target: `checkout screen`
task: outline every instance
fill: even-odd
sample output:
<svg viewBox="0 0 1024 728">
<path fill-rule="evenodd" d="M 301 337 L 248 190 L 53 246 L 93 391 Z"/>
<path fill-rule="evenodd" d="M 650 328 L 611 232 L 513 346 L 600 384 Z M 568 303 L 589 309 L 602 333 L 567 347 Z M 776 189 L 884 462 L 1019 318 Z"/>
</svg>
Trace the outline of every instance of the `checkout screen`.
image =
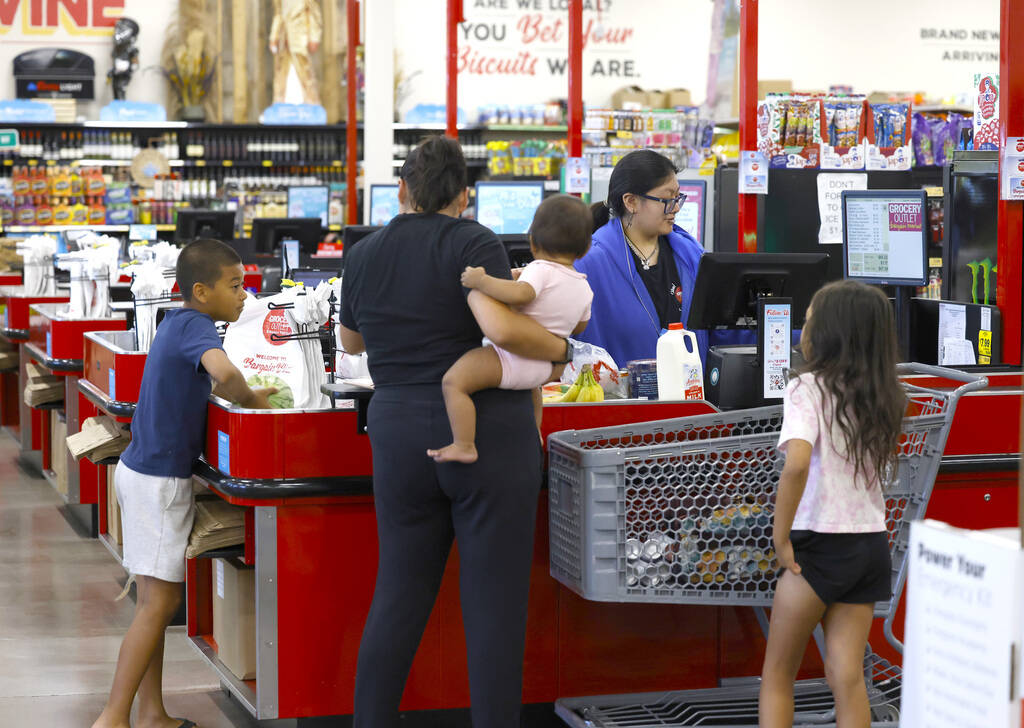
<svg viewBox="0 0 1024 728">
<path fill-rule="evenodd" d="M 497 234 L 527 234 L 536 210 L 543 198 L 543 182 L 509 182 L 507 183 L 478 183 L 476 187 L 477 222 L 493 230 Z"/>
<path fill-rule="evenodd" d="M 921 286 L 926 279 L 925 260 L 924 214 L 921 196 L 888 196 L 860 197 L 850 196 L 845 199 L 845 231 L 848 278 L 869 281 L 916 281 Z"/>
</svg>

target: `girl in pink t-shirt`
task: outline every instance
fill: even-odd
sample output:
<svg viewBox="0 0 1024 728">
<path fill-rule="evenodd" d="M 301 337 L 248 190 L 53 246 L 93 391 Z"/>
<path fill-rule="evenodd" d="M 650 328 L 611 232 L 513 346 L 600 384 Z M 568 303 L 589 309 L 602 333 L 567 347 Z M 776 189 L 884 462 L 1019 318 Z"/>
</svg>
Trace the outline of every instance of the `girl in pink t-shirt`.
<svg viewBox="0 0 1024 728">
<path fill-rule="evenodd" d="M 557 336 L 564 337 L 581 333 L 589 320 L 593 295 L 585 276 L 574 269 L 573 263 L 589 251 L 593 220 L 589 209 L 579 199 L 566 195 L 557 195 L 544 200 L 537 208 L 530 230 L 530 244 L 534 260 L 522 270 L 516 281 L 487 276 L 482 267 L 467 267 L 460 278 L 464 287 L 477 290 L 503 303 L 515 306 Z M 442 388 L 454 443 L 437 450 L 428 450 L 427 454 L 438 462 L 474 463 L 478 457 L 475 444 L 476 413 L 471 394 L 486 389 L 532 390 L 538 429 L 541 423 L 542 405 L 541 386 L 553 378 L 554 365 L 550 362 L 523 358 L 492 345 L 468 351 L 453 364 L 442 379 Z"/>
<path fill-rule="evenodd" d="M 875 603 L 891 597 L 891 566 L 881 477 L 894 463 L 907 401 L 896 374 L 897 344 L 891 306 L 880 290 L 852 281 L 837 281 L 824 287 L 812 298 L 801 340 L 807 367 L 787 385 L 779 447 L 786 456 L 775 505 L 773 538 L 781 573 L 775 593 L 761 683 L 759 712 L 761 728 L 793 726 L 793 685 L 810 636 L 821 621 L 826 643 L 826 675 L 836 701 L 836 720 L 839 728 L 867 728 L 871 720 L 863 669 L 863 659 Z"/>
</svg>

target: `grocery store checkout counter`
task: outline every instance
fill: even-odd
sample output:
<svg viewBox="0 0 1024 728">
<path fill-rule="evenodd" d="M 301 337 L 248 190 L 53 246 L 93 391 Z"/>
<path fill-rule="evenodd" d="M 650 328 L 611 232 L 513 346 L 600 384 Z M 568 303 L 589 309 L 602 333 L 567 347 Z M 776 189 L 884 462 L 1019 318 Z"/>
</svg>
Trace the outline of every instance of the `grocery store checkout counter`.
<svg viewBox="0 0 1024 728">
<path fill-rule="evenodd" d="M 23 346 L 30 339 L 30 305 L 42 303 L 67 303 L 70 297 L 65 294 L 45 296 L 27 294 L 22 286 L 5 286 L 0 289 L 0 303 L 3 307 L 3 320 L 0 329 L 0 337 L 17 348 L 19 365 L 16 371 L 8 370 L 1 375 L 3 384 L 3 395 L 0 399 L 0 423 L 21 445 L 23 454 L 41 449 L 42 443 L 44 420 L 48 421 L 41 412 L 29 410 L 23 403 L 22 398 L 27 379 L 26 366 L 27 360 L 24 355 Z"/>
<path fill-rule="evenodd" d="M 316 411 L 246 411 L 212 398 L 204 462 L 195 477 L 225 501 L 245 508 L 245 544 L 215 563 L 204 557 L 187 562 L 188 636 L 221 676 L 222 686 L 259 719 L 351 714 L 357 650 L 375 584 L 377 539 L 372 497 L 371 452 L 364 428 L 369 391 L 335 391 L 336 408 Z M 752 610 L 728 606 L 705 607 L 587 602 L 550 577 L 548 492 L 543 490 L 539 500 L 525 662 L 524 703 L 550 703 L 560 696 L 713 687 L 724 679 L 758 674 L 764 649 L 761 629 Z M 1005 526 L 1016 522 L 1016 475 L 1022 383 L 1020 371 L 990 371 L 990 387 L 961 399 L 927 515 L 969 528 Z M 457 547 L 448 564 L 434 611 L 414 663 L 402 706 L 404 710 L 458 709 L 470 704 L 458 588 Z M 707 402 L 611 400 L 592 404 L 547 404 L 544 411 L 544 434 L 715 412 Z M 239 663 L 238 643 L 247 641 L 230 626 L 244 623 L 247 614 L 256 633 L 246 662 Z M 242 614 L 215 626 L 214 602 L 241 604 Z M 809 648 L 803 675 L 821 675 L 820 658 Z M 220 660 L 217 634 L 229 647 L 234 672 Z M 911 380 L 927 386 L 953 387 L 957 384 L 919 375 Z M 251 591 L 237 590 L 247 570 Z"/>
<path fill-rule="evenodd" d="M 372 390 L 328 384 L 335 407 L 325 410 L 243 410 L 211 397 L 204 459 L 193 475 L 218 498 L 244 508 L 245 545 L 188 561 L 186 593 L 188 637 L 221 677 L 222 686 L 258 719 L 328 716 L 351 714 L 357 653 L 374 588 L 377 565 L 377 535 L 372 494 L 372 462 L 365 413 Z M 571 536 L 558 519 L 550 519 L 549 499 L 559 495 L 543 490 L 539 497 L 524 668 L 523 703 L 548 703 L 565 696 L 715 687 L 723 680 L 759 674 L 764 647 L 762 630 L 752 609 L 738 607 L 589 601 L 552 579 L 551 544 Z M 1019 416 L 1024 386 L 1020 369 L 988 368 L 989 387 L 960 399 L 927 515 L 967 528 L 1008 526 L 1016 523 Z M 402 710 L 467 708 L 470 701 L 458 583 L 458 552 L 456 543 L 406 687 Z M 582 404 L 545 403 L 543 425 L 545 441 L 553 432 L 635 424 L 652 445 L 660 442 L 655 421 L 717 412 L 710 402 L 627 399 Z M 755 348 L 721 354 L 739 357 L 740 368 L 757 365 L 757 384 L 768 388 L 770 369 L 762 362 L 773 343 L 789 343 L 788 331 Z M 823 667 L 814 647 L 809 647 L 801 676 L 821 676 Z M 916 384 L 953 389 L 960 383 L 917 374 L 908 378 Z M 736 398 L 719 374 L 718 394 L 721 404 Z M 743 398 L 763 398 L 766 389 L 746 386 Z M 597 550 L 615 548 L 613 544 L 592 544 Z M 770 315 L 761 305 L 761 324 Z M 791 300 L 794 310 L 807 304 Z"/>
<path fill-rule="evenodd" d="M 82 419 L 78 383 L 84 372 L 84 338 L 88 331 L 124 331 L 126 327 L 125 315 L 116 313 L 103 317 L 72 317 L 67 314 L 67 303 L 35 303 L 30 306 L 30 326 L 29 339 L 23 346 L 23 360 L 34 362 L 52 375 L 64 379 L 64 400 L 31 406 L 22 400 L 21 405 L 24 419 L 40 417 L 44 420 L 41 432 L 41 469 L 44 476 L 61 496 L 65 506 L 64 513 L 73 518 L 93 536 L 97 535 L 97 505 L 98 474 L 96 466 L 86 459 L 76 460 L 64 445 L 67 435 L 79 432 Z"/>
</svg>

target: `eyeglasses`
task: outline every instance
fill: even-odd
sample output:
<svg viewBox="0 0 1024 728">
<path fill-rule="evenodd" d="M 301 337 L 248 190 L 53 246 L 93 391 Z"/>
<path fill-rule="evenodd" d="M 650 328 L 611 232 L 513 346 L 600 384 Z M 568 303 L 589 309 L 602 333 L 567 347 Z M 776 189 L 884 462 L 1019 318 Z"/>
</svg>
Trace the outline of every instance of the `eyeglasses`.
<svg viewBox="0 0 1024 728">
<path fill-rule="evenodd" d="M 663 198 L 641 193 L 638 196 L 646 199 L 663 203 L 665 214 L 670 214 L 680 209 L 688 196 L 684 193 L 680 193 L 674 197 L 670 198 Z"/>
</svg>

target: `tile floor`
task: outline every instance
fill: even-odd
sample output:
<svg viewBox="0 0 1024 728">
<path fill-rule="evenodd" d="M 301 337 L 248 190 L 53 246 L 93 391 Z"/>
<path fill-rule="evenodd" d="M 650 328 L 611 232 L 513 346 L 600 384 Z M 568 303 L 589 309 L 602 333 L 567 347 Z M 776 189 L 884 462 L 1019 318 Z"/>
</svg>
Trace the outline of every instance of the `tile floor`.
<svg viewBox="0 0 1024 728">
<path fill-rule="evenodd" d="M 59 512 L 60 497 L 46 481 L 18 462 L 18 446 L 8 434 L 0 434 L 0 657 L 0 726 L 14 725 L 10 717 L 18 716 L 17 724 L 53 728 L 88 728 L 103 706 L 115 666 L 121 640 L 135 608 L 130 599 L 115 602 L 125 575 L 99 541 L 79 537 Z M 169 711 L 196 720 L 202 728 L 248 728 L 260 725 L 220 691 L 218 678 L 187 642 L 183 627 L 174 627 L 168 635 L 164 681 Z"/>
</svg>

